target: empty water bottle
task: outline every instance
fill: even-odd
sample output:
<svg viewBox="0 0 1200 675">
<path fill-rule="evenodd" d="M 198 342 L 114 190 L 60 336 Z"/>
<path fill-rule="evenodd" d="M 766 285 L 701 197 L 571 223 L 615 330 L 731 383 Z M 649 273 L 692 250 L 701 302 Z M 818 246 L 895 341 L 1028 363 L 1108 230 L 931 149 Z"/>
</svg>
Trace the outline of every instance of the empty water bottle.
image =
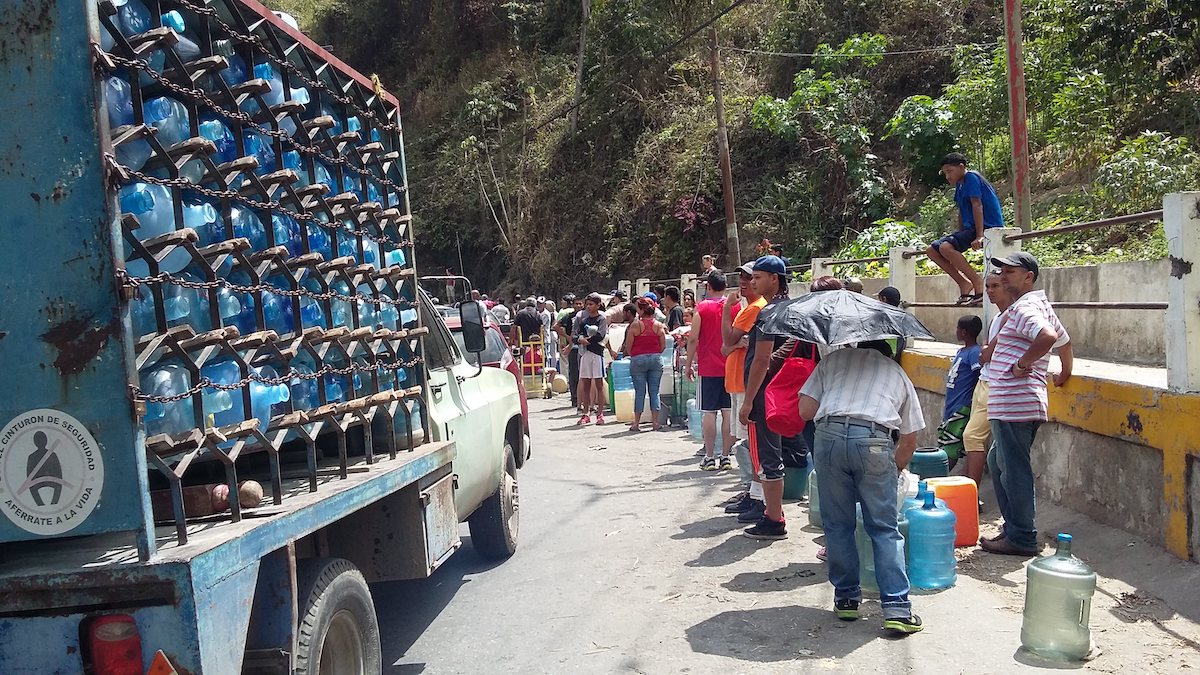
<svg viewBox="0 0 1200 675">
<path fill-rule="evenodd" d="M 374 301 L 367 299 L 375 297 L 371 288 L 365 284 L 361 284 L 357 290 L 360 297 L 357 302 L 359 321 L 359 327 L 372 327 L 376 326 L 379 320 L 377 308 Z"/>
<path fill-rule="evenodd" d="M 159 97 L 148 100 L 143 106 L 143 118 L 146 124 L 152 126 L 157 130 L 156 137 L 162 145 L 168 148 L 190 138 L 190 120 L 188 110 L 182 103 L 175 99 L 167 97 Z"/>
<path fill-rule="evenodd" d="M 179 11 L 173 10 L 161 15 L 162 25 L 172 29 L 176 35 L 177 40 L 173 49 L 184 63 L 192 62 L 200 58 L 201 52 L 199 47 L 187 31 L 187 26 L 182 15 Z"/>
<path fill-rule="evenodd" d="M 177 434 L 196 427 L 191 397 L 176 401 L 147 401 L 144 420 L 147 437 L 161 434 Z M 159 362 L 141 371 L 139 385 L 143 393 L 156 397 L 170 397 L 177 396 L 187 391 L 191 386 L 191 378 L 189 373 L 182 365 Z"/>
<path fill-rule="evenodd" d="M 914 497 L 904 499 L 900 507 L 900 512 L 901 516 L 907 518 L 907 514 L 909 510 L 914 508 L 919 509 L 923 507 L 926 493 L 932 492 L 929 488 L 928 483 L 923 480 L 918 482 L 918 490 Z M 946 503 L 935 496 L 935 505 L 940 508 L 947 508 Z"/>
<path fill-rule="evenodd" d="M 384 327 L 391 330 L 396 330 L 399 319 L 399 312 L 395 304 L 391 304 L 394 300 L 389 293 L 383 290 L 380 294 L 381 301 L 377 315 L 377 322 Z"/>
<path fill-rule="evenodd" d="M 293 217 L 277 212 L 272 214 L 272 227 L 276 246 L 284 246 L 292 256 L 299 256 L 305 253 L 304 246 L 299 224 Z"/>
<path fill-rule="evenodd" d="M 631 363 L 629 359 L 622 359 L 617 361 L 612 362 L 610 370 L 613 382 L 614 390 L 619 391 L 633 389 L 633 382 L 631 374 Z"/>
<path fill-rule="evenodd" d="M 258 216 L 251 210 L 243 206 L 235 205 L 231 207 L 231 218 L 233 225 L 233 237 L 249 239 L 251 247 L 254 251 L 261 251 L 268 248 L 268 241 L 264 226 Z"/>
<path fill-rule="evenodd" d="M 307 88 L 298 88 L 290 89 L 288 99 L 293 102 L 306 106 L 310 103 L 310 98 Z M 280 128 L 290 136 L 294 136 L 297 130 L 296 122 L 291 114 L 283 118 L 279 123 Z"/>
<path fill-rule="evenodd" d="M 157 332 L 157 325 L 155 313 L 155 302 L 151 289 L 146 286 L 137 286 L 130 304 L 131 319 L 133 334 L 137 337 Z"/>
<path fill-rule="evenodd" d="M 384 266 L 404 266 L 406 263 L 406 257 L 403 248 L 395 248 L 387 251 L 384 257 Z"/>
<path fill-rule="evenodd" d="M 198 242 L 202 247 L 226 240 L 224 223 L 218 211 L 212 204 L 192 195 L 185 195 L 183 209 L 184 226 L 192 229 L 198 234 Z"/>
<path fill-rule="evenodd" d="M 118 203 L 122 212 L 136 216 L 139 226 L 133 233 L 141 242 L 175 231 L 175 222 L 173 198 L 170 190 L 162 185 L 150 183 L 132 183 L 121 188 L 118 193 Z M 159 263 L 159 270 L 174 274 L 188 265 L 191 259 L 186 249 L 176 248 Z M 146 276 L 149 272 L 149 262 L 141 257 L 130 257 L 133 250 L 126 244 L 126 269 L 132 276 Z"/>
<path fill-rule="evenodd" d="M 293 375 L 290 385 L 290 391 L 293 408 L 297 411 L 311 410 L 320 406 L 319 389 L 317 379 L 303 376 L 310 376 L 315 372 L 310 361 L 306 362 L 300 359 L 294 359 L 291 364 L 291 368 Z"/>
<path fill-rule="evenodd" d="M 294 150 L 284 152 L 282 164 L 284 169 L 296 172 L 298 178 L 295 184 L 296 187 L 305 187 L 311 184 L 308 169 L 299 152 Z"/>
<path fill-rule="evenodd" d="M 283 80 L 271 63 L 259 63 L 253 67 L 254 78 L 266 81 L 270 89 L 261 95 L 269 108 L 281 104 L 285 99 Z M 261 109 L 256 99 L 252 97 L 247 99 L 244 106 L 245 111 L 253 115 L 258 113 Z"/>
<path fill-rule="evenodd" d="M 111 130 L 134 124 L 135 120 L 130 85 L 124 79 L 117 77 L 110 77 L 105 80 L 105 101 Z M 132 170 L 140 170 L 152 154 L 151 145 L 145 140 L 132 140 L 117 145 L 114 150 L 118 162 Z"/>
<path fill-rule="evenodd" d="M 1072 535 L 1060 533 L 1057 538 L 1057 548 L 1053 554 L 1036 559 L 1027 567 L 1027 583 L 1021 634 L 1022 647 L 1040 655 L 1055 659 L 1082 660 L 1092 648 L 1089 625 L 1091 601 L 1096 588 L 1097 576 L 1089 566 L 1071 554 Z"/>
<path fill-rule="evenodd" d="M 268 291 L 262 291 L 263 310 L 266 328 L 275 332 L 281 336 L 290 335 L 294 329 L 293 307 L 290 297 L 285 295 Z M 281 290 L 289 290 L 291 286 L 287 278 L 281 275 L 273 275 L 266 279 L 267 284 Z"/>
<path fill-rule="evenodd" d="M 314 161 L 314 169 L 316 177 L 315 183 L 326 185 L 328 189 L 325 194 L 328 195 L 341 192 L 341 182 L 334 175 L 326 165 L 319 161 Z"/>
<path fill-rule="evenodd" d="M 333 327 L 343 326 L 353 328 L 355 324 L 351 301 L 346 300 L 339 298 L 333 298 L 331 301 L 332 313 L 331 320 Z M 350 289 L 347 283 L 339 279 L 330 284 L 330 290 L 335 293 L 342 296 L 350 296 Z"/>
<path fill-rule="evenodd" d="M 238 310 L 236 314 L 225 317 L 223 325 L 235 327 L 242 336 L 258 331 L 256 312 L 256 301 L 253 293 L 238 293 L 231 291 L 238 301 Z M 238 285 L 247 286 L 251 285 L 251 280 L 248 274 L 240 271 L 230 274 L 226 277 L 230 282 Z"/>
<path fill-rule="evenodd" d="M 212 157 L 217 166 L 238 159 L 238 154 L 235 137 L 227 125 L 219 120 L 211 118 L 201 120 L 200 129 L 200 135 L 204 138 L 213 142 L 216 147 L 216 152 Z"/>
<path fill-rule="evenodd" d="M 244 144 L 246 156 L 255 158 L 258 164 L 255 173 L 261 176 L 275 171 L 277 167 L 276 156 L 273 144 L 269 138 L 257 133 L 248 132 L 244 134 Z"/>
<path fill-rule="evenodd" d="M 331 260 L 335 257 L 332 250 L 332 243 L 329 231 L 320 222 L 309 220 L 306 225 L 308 237 L 308 244 L 309 252 L 321 254 L 323 259 L 327 261 Z"/>
<path fill-rule="evenodd" d="M 229 66 L 218 73 L 227 85 L 231 87 L 245 82 L 247 78 L 247 72 L 245 60 L 237 54 L 231 41 L 227 40 L 217 40 L 214 44 L 214 52 L 224 58 Z"/>
<path fill-rule="evenodd" d="M 328 133 L 332 136 L 336 136 L 342 133 L 345 128 L 341 116 L 334 107 L 323 98 L 318 101 L 317 105 L 309 107 L 309 119 L 314 119 L 325 116 L 330 117 L 333 121 L 333 125 L 328 129 Z"/>
<path fill-rule="evenodd" d="M 936 504 L 934 493 L 927 490 L 922 508 L 908 510 L 910 540 L 909 545 L 909 578 L 912 586 L 930 591 L 953 586 L 956 580 L 956 560 L 954 554 L 955 526 L 955 516 L 953 512 Z"/>
<path fill-rule="evenodd" d="M 118 9 L 112 20 L 119 33 L 128 38 L 151 29 L 151 14 L 141 0 L 114 0 L 113 5 Z M 116 42 L 107 30 L 101 29 L 101 45 L 105 51 L 111 52 Z"/>
<path fill-rule="evenodd" d="M 270 365 L 251 368 L 254 377 L 249 384 L 251 401 L 251 416 L 259 420 L 259 430 L 266 430 L 272 417 L 291 412 L 291 392 L 289 386 L 283 383 L 271 383 L 270 380 L 278 379 L 278 372 L 272 367 Z"/>
</svg>

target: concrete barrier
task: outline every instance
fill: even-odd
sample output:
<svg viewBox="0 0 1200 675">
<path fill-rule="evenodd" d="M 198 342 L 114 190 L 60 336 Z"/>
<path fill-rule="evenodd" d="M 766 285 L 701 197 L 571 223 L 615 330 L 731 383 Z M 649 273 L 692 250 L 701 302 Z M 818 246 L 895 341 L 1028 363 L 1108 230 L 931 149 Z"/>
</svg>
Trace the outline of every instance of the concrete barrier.
<svg viewBox="0 0 1200 675">
<path fill-rule="evenodd" d="M 1165 387 L 1083 374 L 1077 361 L 1076 373 L 1064 388 L 1049 387 L 1049 423 L 1039 432 L 1032 454 L 1039 499 L 1049 499 L 1106 524 L 1125 530 L 1156 543 L 1182 559 L 1193 559 L 1200 554 L 1200 430 L 1200 395 L 1168 391 Z M 927 424 L 920 440 L 923 445 L 933 445 L 944 402 L 944 385 L 953 345 L 941 345 L 936 354 L 919 348 L 904 352 L 901 362 L 918 390 Z M 1120 369 L 1107 367 L 1119 375 Z"/>
</svg>

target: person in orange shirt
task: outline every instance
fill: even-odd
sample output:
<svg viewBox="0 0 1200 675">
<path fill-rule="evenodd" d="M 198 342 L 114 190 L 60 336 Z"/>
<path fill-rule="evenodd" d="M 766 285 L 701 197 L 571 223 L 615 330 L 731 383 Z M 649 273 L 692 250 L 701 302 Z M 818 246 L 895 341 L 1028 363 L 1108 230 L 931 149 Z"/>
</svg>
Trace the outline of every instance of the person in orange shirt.
<svg viewBox="0 0 1200 675">
<path fill-rule="evenodd" d="M 752 274 L 752 264 L 747 263 L 738 268 L 739 286 L 736 291 L 731 291 L 727 303 L 738 307 L 737 312 L 723 312 L 722 329 L 723 344 L 722 352 L 726 357 L 725 386 L 731 397 L 733 410 L 740 410 L 745 397 L 744 364 L 747 347 L 747 336 L 758 317 L 759 311 L 767 304 L 766 299 L 755 292 L 751 284 Z M 765 509 L 761 484 L 758 480 L 758 469 L 752 465 L 748 443 L 748 429 L 735 419 L 732 424 L 732 435 L 737 441 L 734 447 L 736 453 L 741 482 L 747 489 L 725 505 L 725 512 L 739 514 L 740 522 L 758 522 Z"/>
</svg>

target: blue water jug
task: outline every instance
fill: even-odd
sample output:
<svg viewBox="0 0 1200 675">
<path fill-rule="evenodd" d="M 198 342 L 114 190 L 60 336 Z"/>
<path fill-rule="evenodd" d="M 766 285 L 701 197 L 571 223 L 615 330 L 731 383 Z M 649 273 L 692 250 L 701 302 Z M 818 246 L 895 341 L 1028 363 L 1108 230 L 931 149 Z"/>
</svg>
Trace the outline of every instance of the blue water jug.
<svg viewBox="0 0 1200 675">
<path fill-rule="evenodd" d="M 258 163 L 255 173 L 261 176 L 275 171 L 277 167 L 277 157 L 271 139 L 259 133 L 244 133 L 244 144 L 246 156 L 254 157 Z"/>
<path fill-rule="evenodd" d="M 169 148 L 190 138 L 190 118 L 186 106 L 177 100 L 169 97 L 159 97 L 148 100 L 143 106 L 143 118 L 146 124 L 153 127 L 157 130 L 156 137 L 162 145 Z"/>
<path fill-rule="evenodd" d="M 200 135 L 204 138 L 213 142 L 216 147 L 216 153 L 212 156 L 213 160 L 218 166 L 225 163 L 230 162 L 239 157 L 235 137 L 227 125 L 220 120 L 211 118 L 202 118 L 200 125 Z"/>
<path fill-rule="evenodd" d="M 158 184 L 136 182 L 124 186 L 118 192 L 118 200 L 121 211 L 136 216 L 140 227 L 133 233 L 142 241 L 174 231 L 175 225 L 172 193 L 167 187 Z"/>
<path fill-rule="evenodd" d="M 904 499 L 900 507 L 900 513 L 901 517 L 906 518 L 909 510 L 914 508 L 919 509 L 923 507 L 926 493 L 932 492 L 929 487 L 926 481 L 922 480 L 918 482 L 918 490 L 916 495 L 912 497 Z M 940 508 L 948 508 L 946 503 L 935 495 L 935 505 Z"/>
<path fill-rule="evenodd" d="M 929 590 L 943 589 L 954 585 L 956 578 L 956 560 L 954 554 L 955 528 L 955 516 L 952 510 L 935 505 L 935 494 L 927 491 L 922 508 L 908 510 L 910 540 L 909 545 L 909 579 L 913 587 Z"/>
<path fill-rule="evenodd" d="M 111 130 L 134 124 L 135 119 L 130 85 L 124 79 L 117 77 L 110 77 L 105 79 L 105 101 Z M 146 140 L 136 140 L 123 143 L 115 147 L 115 154 L 119 163 L 134 170 L 141 170 L 152 153 L 151 147 Z"/>
<path fill-rule="evenodd" d="M 387 301 L 394 300 L 389 292 L 383 291 L 379 294 L 382 300 L 377 313 L 377 320 L 379 324 L 388 329 L 392 330 L 396 330 L 398 326 L 399 316 L 399 312 L 396 306 Z"/>
<path fill-rule="evenodd" d="M 236 53 L 233 43 L 228 40 L 219 40 L 214 43 L 214 52 L 226 59 L 228 67 L 218 73 L 221 79 L 230 87 L 243 83 L 247 80 L 247 72 L 245 60 Z"/>
<path fill-rule="evenodd" d="M 184 432 L 195 427 L 192 398 L 188 397 L 182 400 L 169 402 L 147 401 L 144 420 L 147 436 L 162 434 L 176 434 Z M 158 362 L 142 371 L 139 378 L 140 387 L 144 394 L 162 397 L 175 396 L 187 391 L 191 386 L 191 378 L 189 373 L 183 366 L 173 363 Z"/>
<path fill-rule="evenodd" d="M 614 389 L 616 391 L 629 390 L 633 390 L 633 383 L 631 375 L 631 366 L 629 358 L 625 358 L 617 361 L 613 361 L 611 367 Z"/>
<path fill-rule="evenodd" d="M 392 266 L 404 266 L 406 263 L 406 257 L 403 249 L 396 248 L 387 251 L 385 255 L 383 264 L 385 267 Z"/>
<path fill-rule="evenodd" d="M 272 384 L 263 382 L 259 379 L 252 379 L 249 385 L 251 400 L 251 416 L 259 420 L 259 428 L 264 431 L 268 428 L 271 418 L 291 412 L 290 400 L 291 396 L 290 387 L 286 384 Z M 278 379 L 278 372 L 272 367 L 268 365 L 251 368 L 252 372 L 257 378 L 266 379 Z"/>
<path fill-rule="evenodd" d="M 325 226 L 315 221 L 308 221 L 306 224 L 308 239 L 308 248 L 310 253 L 317 253 L 321 255 L 325 261 L 334 260 L 331 237 L 329 231 Z"/>
<path fill-rule="evenodd" d="M 233 225 L 233 237 L 248 239 L 253 251 L 261 251 L 267 249 L 269 245 L 265 229 L 260 219 L 251 209 L 238 205 L 232 205 L 231 210 L 231 218 Z"/>
<path fill-rule="evenodd" d="M 256 302 L 255 295 L 251 293 L 237 293 L 231 291 L 238 300 L 238 310 L 236 314 L 224 318 L 223 325 L 235 327 L 242 336 L 258 331 L 256 312 Z M 232 283 L 243 286 L 249 286 L 253 284 L 248 274 L 240 271 L 227 275 L 227 279 Z"/>
<path fill-rule="evenodd" d="M 948 458 L 944 450 L 937 448 L 918 448 L 914 453 L 908 467 L 909 471 L 923 478 L 943 477 L 949 475 L 949 467 Z"/>
<path fill-rule="evenodd" d="M 177 39 L 173 49 L 185 64 L 201 58 L 201 52 L 199 47 L 193 39 L 194 35 L 188 32 L 186 24 L 180 11 L 172 10 L 161 15 L 161 20 L 164 27 L 170 28 L 175 32 Z"/>
<path fill-rule="evenodd" d="M 216 208 L 210 203 L 191 195 L 185 195 L 183 207 L 183 218 L 184 226 L 192 229 L 197 233 L 199 245 L 204 246 L 213 244 L 224 240 L 224 222 Z"/>
<path fill-rule="evenodd" d="M 284 246 L 292 256 L 299 256 L 305 253 L 304 246 L 299 223 L 290 216 L 276 212 L 272 214 L 272 227 L 276 246 Z"/>
<path fill-rule="evenodd" d="M 314 161 L 314 170 L 316 177 L 315 183 L 320 184 L 324 184 L 328 188 L 325 193 L 327 196 L 341 192 L 341 182 L 325 164 L 319 161 Z"/>
<path fill-rule="evenodd" d="M 374 302 L 366 299 L 359 299 L 357 303 L 359 322 L 359 327 L 375 327 L 379 322 L 378 311 Z M 369 286 L 365 284 L 358 285 L 357 291 L 361 298 L 374 298 L 374 294 Z"/>
<path fill-rule="evenodd" d="M 315 119 L 319 117 L 326 116 L 333 118 L 333 126 L 328 129 L 328 133 L 332 136 L 336 136 L 342 133 L 345 129 L 342 115 L 338 113 L 334 106 L 322 97 L 318 100 L 317 105 L 309 105 L 307 119 Z"/>
<path fill-rule="evenodd" d="M 808 482 L 808 495 L 809 499 L 808 514 L 808 521 L 811 526 L 818 528 L 823 528 L 823 522 L 820 513 L 820 498 L 816 468 L 815 467 L 809 473 Z"/>
<path fill-rule="evenodd" d="M 860 565 L 860 583 L 863 588 L 875 591 L 879 590 L 876 574 L 873 543 L 865 529 L 861 503 L 856 505 L 856 522 L 855 539 Z M 903 562 L 907 561 L 909 530 L 910 523 L 901 512 L 897 522 L 898 529 L 905 542 L 905 558 Z"/>
<path fill-rule="evenodd" d="M 1082 660 L 1092 650 L 1089 623 L 1091 602 L 1096 588 L 1097 576 L 1089 566 L 1071 554 L 1072 536 L 1061 532 L 1057 538 L 1057 548 L 1053 554 L 1036 559 L 1027 566 L 1027 582 L 1020 642 L 1024 648 L 1042 656 L 1063 660 Z"/>
<path fill-rule="evenodd" d="M 268 291 L 262 291 L 262 298 L 264 318 L 267 330 L 275 331 L 280 336 L 292 334 L 295 328 L 292 302 L 289 296 Z M 288 280 L 280 274 L 270 276 L 266 280 L 267 285 L 282 290 L 290 290 L 291 286 Z"/>
<path fill-rule="evenodd" d="M 155 304 L 152 292 L 148 286 L 138 286 L 130 303 L 131 319 L 134 338 L 157 332 L 157 326 L 155 314 Z"/>
<path fill-rule="evenodd" d="M 281 104 L 285 98 L 284 87 L 282 79 L 272 64 L 264 62 L 256 64 L 253 69 L 254 78 L 265 80 L 271 88 L 261 96 L 269 108 Z M 243 104 L 244 110 L 251 115 L 257 114 L 261 110 L 256 98 L 250 97 Z"/>
<path fill-rule="evenodd" d="M 306 106 L 310 103 L 310 95 L 305 87 L 290 89 L 288 99 L 293 102 Z M 279 121 L 279 128 L 290 136 L 294 136 L 297 130 L 297 127 L 293 117 L 290 114 Z"/>
<path fill-rule="evenodd" d="M 333 327 L 343 326 L 353 328 L 354 326 L 354 316 L 353 306 L 350 301 L 334 297 L 331 301 L 332 313 L 331 322 Z M 350 289 L 345 281 L 338 279 L 330 284 L 330 290 L 342 296 L 350 296 Z"/>
<path fill-rule="evenodd" d="M 118 9 L 112 20 L 119 33 L 128 38 L 152 29 L 151 14 L 144 4 L 139 0 L 114 0 L 113 4 Z M 116 43 L 107 30 L 101 29 L 101 45 L 104 50 L 111 52 Z"/>
</svg>

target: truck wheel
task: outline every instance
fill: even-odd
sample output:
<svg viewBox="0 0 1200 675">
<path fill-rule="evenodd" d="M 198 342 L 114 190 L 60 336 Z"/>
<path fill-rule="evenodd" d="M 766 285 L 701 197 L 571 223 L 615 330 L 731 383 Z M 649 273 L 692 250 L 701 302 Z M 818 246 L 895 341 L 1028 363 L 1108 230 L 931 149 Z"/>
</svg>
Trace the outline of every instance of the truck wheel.
<svg viewBox="0 0 1200 675">
<path fill-rule="evenodd" d="M 517 473 L 514 452 L 511 439 L 505 439 L 505 468 L 498 489 L 467 519 L 474 548 L 484 557 L 491 559 L 504 559 L 513 555 L 517 547 L 519 527 L 519 507 Z"/>
<path fill-rule="evenodd" d="M 294 674 L 299 675 L 374 675 L 380 673 L 382 661 L 378 623 L 370 592 L 362 575 L 348 560 L 333 558 L 314 558 L 299 561 L 297 572 L 297 596 L 300 607 L 297 649 Z"/>
</svg>

